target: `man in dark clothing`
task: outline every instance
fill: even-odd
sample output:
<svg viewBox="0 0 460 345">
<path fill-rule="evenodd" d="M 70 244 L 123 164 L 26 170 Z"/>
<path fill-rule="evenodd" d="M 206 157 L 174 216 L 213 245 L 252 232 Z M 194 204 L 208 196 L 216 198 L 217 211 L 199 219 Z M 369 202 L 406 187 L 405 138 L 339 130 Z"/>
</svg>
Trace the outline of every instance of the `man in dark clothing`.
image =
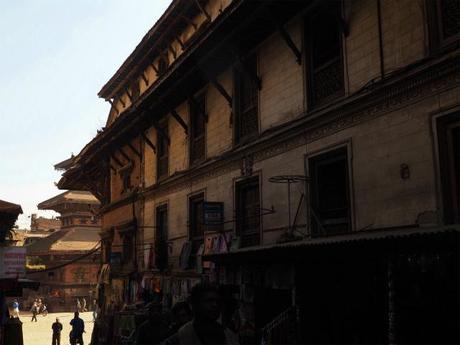
<svg viewBox="0 0 460 345">
<path fill-rule="evenodd" d="M 165 320 L 161 312 L 161 305 L 151 305 L 149 311 L 148 320 L 142 323 L 137 331 L 136 342 L 137 345 L 158 345 L 164 340 L 167 335 L 168 329 L 168 325 Z"/>
<path fill-rule="evenodd" d="M 165 341 L 165 345 L 209 345 L 213 344 L 230 345 L 238 345 L 238 341 L 237 337 L 234 333 L 217 322 L 222 310 L 221 296 L 217 287 L 207 283 L 200 283 L 193 287 L 190 298 L 194 317 L 194 319 L 181 327 L 177 333 Z"/>
<path fill-rule="evenodd" d="M 70 334 L 70 341 L 71 345 L 76 345 L 77 343 L 81 345 L 84 345 L 82 336 L 85 331 L 84 328 L 84 321 L 80 318 L 79 317 L 79 313 L 78 311 L 74 313 L 74 317 L 70 322 L 71 327 L 72 325 L 72 330 Z"/>
<path fill-rule="evenodd" d="M 181 327 L 192 319 L 192 312 L 190 307 L 187 302 L 178 302 L 171 308 L 172 316 L 172 322 L 166 335 L 165 339 L 175 334 Z"/>
<path fill-rule="evenodd" d="M 53 323 L 52 326 L 53 333 L 52 338 L 52 345 L 60 345 L 60 340 L 61 332 L 63 328 L 62 324 L 60 323 L 58 318 L 56 318 L 56 322 Z"/>
</svg>

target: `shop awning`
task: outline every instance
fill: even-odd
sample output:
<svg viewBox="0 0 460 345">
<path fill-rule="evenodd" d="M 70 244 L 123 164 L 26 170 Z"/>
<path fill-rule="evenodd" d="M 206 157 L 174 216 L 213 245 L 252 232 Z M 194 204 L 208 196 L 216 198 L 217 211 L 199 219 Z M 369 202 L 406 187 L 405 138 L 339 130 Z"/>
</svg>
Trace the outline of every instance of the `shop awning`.
<svg viewBox="0 0 460 345">
<path fill-rule="evenodd" d="M 274 262 L 302 260 L 303 255 L 316 254 L 320 249 L 322 253 L 331 253 L 327 249 L 342 250 L 359 249 L 372 251 L 381 250 L 394 250 L 398 248 L 421 248 L 425 246 L 434 248 L 439 241 L 446 243 L 458 249 L 460 248 L 460 225 L 452 225 L 439 227 L 421 228 L 418 227 L 380 230 L 369 230 L 332 236 L 314 238 L 290 242 L 253 247 L 241 248 L 230 252 L 210 254 L 203 256 L 203 260 L 227 264 L 259 262 Z"/>
</svg>

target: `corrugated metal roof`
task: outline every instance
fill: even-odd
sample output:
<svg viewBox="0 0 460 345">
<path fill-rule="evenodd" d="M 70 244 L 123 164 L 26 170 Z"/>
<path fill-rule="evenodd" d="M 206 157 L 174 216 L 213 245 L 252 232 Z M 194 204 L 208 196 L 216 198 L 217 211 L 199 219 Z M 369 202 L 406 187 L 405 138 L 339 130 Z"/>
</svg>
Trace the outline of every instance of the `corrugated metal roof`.
<svg viewBox="0 0 460 345">
<path fill-rule="evenodd" d="M 407 238 L 412 238 L 432 235 L 444 233 L 460 233 L 460 225 L 445 226 L 425 228 L 421 228 L 417 227 L 391 230 L 369 230 L 333 236 L 314 238 L 304 240 L 275 244 L 265 245 L 254 247 L 241 248 L 236 250 L 225 253 L 217 253 L 204 256 L 202 258 L 211 261 L 218 261 L 224 258 L 252 253 L 263 253 L 286 249 L 293 249 L 331 245 L 336 244 L 348 244 L 352 243 L 391 240 Z"/>
</svg>

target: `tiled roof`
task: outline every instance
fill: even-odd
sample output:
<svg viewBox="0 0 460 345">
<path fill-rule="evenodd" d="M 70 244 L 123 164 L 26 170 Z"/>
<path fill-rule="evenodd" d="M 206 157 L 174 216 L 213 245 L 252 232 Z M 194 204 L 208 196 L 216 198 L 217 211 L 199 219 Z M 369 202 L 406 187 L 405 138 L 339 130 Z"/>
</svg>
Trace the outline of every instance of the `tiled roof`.
<svg viewBox="0 0 460 345">
<path fill-rule="evenodd" d="M 61 252 L 70 251 L 72 252 L 79 251 L 85 252 L 95 248 L 100 238 L 98 233 L 99 229 L 97 228 L 84 228 L 80 227 L 78 228 L 62 229 L 53 233 L 47 237 L 38 240 L 27 247 L 27 255 L 34 255 L 43 254 L 51 252 Z"/>
<path fill-rule="evenodd" d="M 1 213 L 16 214 L 16 215 L 24 213 L 23 212 L 21 206 L 17 204 L 12 203 L 2 200 L 0 200 L 0 211 Z"/>
</svg>

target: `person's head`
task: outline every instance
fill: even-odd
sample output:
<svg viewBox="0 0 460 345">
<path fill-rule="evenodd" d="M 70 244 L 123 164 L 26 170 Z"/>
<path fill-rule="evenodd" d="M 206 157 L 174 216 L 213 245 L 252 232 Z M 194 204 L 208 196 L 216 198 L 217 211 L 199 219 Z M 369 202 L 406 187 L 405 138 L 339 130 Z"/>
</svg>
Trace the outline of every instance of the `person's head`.
<svg viewBox="0 0 460 345">
<path fill-rule="evenodd" d="M 56 322 L 59 322 L 59 318 L 56 318 Z"/>
<path fill-rule="evenodd" d="M 207 321 L 215 321 L 220 316 L 221 310 L 221 296 L 217 286 L 207 283 L 199 283 L 193 287 L 191 293 L 190 297 L 190 301 L 192 306 L 193 312 L 195 318 Z"/>
<path fill-rule="evenodd" d="M 74 314 L 74 317 L 77 318 L 79 317 L 79 313 L 77 310 Z"/>
<path fill-rule="evenodd" d="M 173 318 L 173 322 L 177 325 L 181 326 L 191 320 L 192 316 L 191 308 L 187 302 L 177 302 L 172 308 L 171 310 Z"/>
<path fill-rule="evenodd" d="M 13 299 L 15 300 L 13 301 L 17 303 L 18 302 L 17 299 Z"/>
</svg>

